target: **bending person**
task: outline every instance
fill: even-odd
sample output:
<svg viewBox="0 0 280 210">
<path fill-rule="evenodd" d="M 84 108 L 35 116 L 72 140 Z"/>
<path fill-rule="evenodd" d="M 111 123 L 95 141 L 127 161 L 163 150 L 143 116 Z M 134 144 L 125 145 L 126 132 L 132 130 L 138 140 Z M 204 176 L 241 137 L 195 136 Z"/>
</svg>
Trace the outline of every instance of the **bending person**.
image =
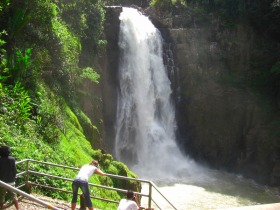
<svg viewBox="0 0 280 210">
<path fill-rule="evenodd" d="M 0 149 L 0 157 L 1 155 L 0 162 L 0 180 L 14 187 L 15 185 L 15 180 L 17 171 L 16 167 L 16 163 L 14 157 L 10 156 L 10 148 L 7 146 L 1 146 Z M 19 206 L 16 193 L 6 189 L 7 188 L 0 187 L 0 210 L 4 209 L 5 196 L 7 192 L 13 199 L 14 204 L 16 209 L 19 210 Z"/>
<path fill-rule="evenodd" d="M 127 198 L 125 199 L 121 199 L 119 203 L 118 209 L 116 210 L 136 210 L 140 209 L 140 207 L 139 202 L 137 197 L 134 193 L 133 191 L 129 190 L 127 192 Z"/>
<path fill-rule="evenodd" d="M 94 160 L 90 162 L 90 163 L 83 166 L 81 168 L 76 178 L 73 180 L 72 185 L 73 197 L 71 203 L 71 210 L 75 210 L 76 206 L 77 199 L 78 195 L 78 190 L 80 187 L 82 191 L 85 198 L 86 204 L 89 209 L 89 210 L 93 210 L 92 202 L 91 202 L 89 189 L 88 185 L 88 181 L 89 177 L 93 175 L 95 173 L 104 176 L 106 174 L 99 169 L 99 165 L 97 161 Z"/>
</svg>

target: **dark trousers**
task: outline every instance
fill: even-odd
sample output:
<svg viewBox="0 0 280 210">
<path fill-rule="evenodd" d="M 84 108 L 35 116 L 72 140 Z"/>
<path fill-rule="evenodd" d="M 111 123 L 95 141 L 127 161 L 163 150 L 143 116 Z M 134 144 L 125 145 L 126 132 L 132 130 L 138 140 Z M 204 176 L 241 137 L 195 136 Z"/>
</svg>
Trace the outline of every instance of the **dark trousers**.
<svg viewBox="0 0 280 210">
<path fill-rule="evenodd" d="M 74 179 L 74 182 L 73 180 L 72 185 L 73 197 L 71 202 L 74 203 L 78 202 L 77 201 L 78 194 L 78 190 L 80 187 L 84 195 L 87 206 L 88 207 L 92 207 L 92 203 L 90 198 L 90 194 L 88 184 L 88 182 L 83 180 L 78 179 Z"/>
</svg>

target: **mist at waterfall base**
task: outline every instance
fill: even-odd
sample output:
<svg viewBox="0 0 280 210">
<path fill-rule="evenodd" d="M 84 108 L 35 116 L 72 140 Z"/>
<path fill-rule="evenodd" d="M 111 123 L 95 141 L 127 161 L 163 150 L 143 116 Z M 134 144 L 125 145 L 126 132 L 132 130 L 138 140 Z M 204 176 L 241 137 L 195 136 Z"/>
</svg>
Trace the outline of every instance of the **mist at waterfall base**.
<svg viewBox="0 0 280 210">
<path fill-rule="evenodd" d="M 176 143 L 175 135 L 176 129 L 176 125 L 174 108 L 171 99 L 171 84 L 163 60 L 162 38 L 160 33 L 146 16 L 143 15 L 135 9 L 129 8 L 123 8 L 120 18 L 120 24 L 119 45 L 121 53 L 121 57 L 119 67 L 119 81 L 120 85 L 118 97 L 118 102 L 116 122 L 115 154 L 117 159 L 127 164 L 131 170 L 135 172 L 141 179 L 149 179 L 156 183 L 167 198 L 179 209 L 207 209 L 275 202 L 279 201 L 279 197 L 268 187 L 256 185 L 254 182 L 243 179 L 242 177 L 207 168 L 201 166 L 191 159 L 182 154 Z M 147 191 L 147 186 L 143 185 L 143 191 Z M 146 199 L 141 199 L 144 204 Z M 168 205 L 163 209 L 169 209 Z"/>
</svg>

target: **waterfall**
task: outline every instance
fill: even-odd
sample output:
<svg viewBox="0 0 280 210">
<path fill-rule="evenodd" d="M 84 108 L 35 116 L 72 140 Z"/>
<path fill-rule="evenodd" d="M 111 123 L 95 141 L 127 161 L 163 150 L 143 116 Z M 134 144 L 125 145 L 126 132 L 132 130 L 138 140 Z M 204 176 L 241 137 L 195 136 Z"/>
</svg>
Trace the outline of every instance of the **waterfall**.
<svg viewBox="0 0 280 210">
<path fill-rule="evenodd" d="M 220 171 L 209 169 L 199 165 L 189 158 L 183 155 L 176 144 L 176 122 L 174 109 L 171 98 L 171 83 L 168 77 L 166 68 L 168 67 L 170 71 L 170 77 L 176 82 L 177 69 L 173 68 L 173 61 L 169 60 L 164 66 L 163 57 L 162 38 L 159 32 L 153 25 L 148 18 L 134 9 L 128 8 L 124 8 L 120 16 L 120 24 L 119 45 L 121 53 L 119 65 L 119 87 L 116 122 L 115 155 L 117 159 L 127 164 L 140 178 L 149 179 L 160 185 L 159 188 L 179 209 L 210 209 L 223 208 L 248 204 L 256 204 L 255 201 L 265 196 L 269 201 L 271 193 L 267 197 L 267 187 L 258 189 L 249 181 L 245 181 L 242 177 L 233 175 Z M 142 193 L 147 194 L 148 189 L 148 185 L 142 185 Z M 168 58 L 172 59 L 172 51 L 166 51 Z M 147 201 L 144 197 L 141 201 L 144 206 Z M 279 196 L 274 196 L 275 201 L 279 201 Z M 153 191 L 153 199 L 158 195 Z M 168 205 L 161 209 L 170 209 Z M 167 50 L 171 50 L 169 45 Z"/>
<path fill-rule="evenodd" d="M 163 62 L 162 38 L 160 33 L 146 16 L 143 15 L 135 9 L 129 8 L 123 8 L 120 18 L 120 24 L 119 45 L 121 52 L 119 68 L 119 81 L 120 85 L 118 97 L 116 128 L 115 151 L 116 158 L 125 163 L 130 167 L 138 174 L 145 177 L 163 178 L 175 176 L 179 178 L 177 173 L 185 167 L 186 158 L 181 153 L 175 141 L 176 124 L 174 108 L 171 99 L 171 83 L 167 75 L 167 71 Z"/>
</svg>

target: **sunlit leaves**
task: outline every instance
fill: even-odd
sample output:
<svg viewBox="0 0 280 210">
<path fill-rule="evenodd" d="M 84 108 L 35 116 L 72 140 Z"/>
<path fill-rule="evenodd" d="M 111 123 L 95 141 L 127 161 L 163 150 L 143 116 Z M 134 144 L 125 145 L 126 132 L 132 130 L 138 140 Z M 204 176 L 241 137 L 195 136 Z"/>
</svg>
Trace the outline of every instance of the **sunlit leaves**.
<svg viewBox="0 0 280 210">
<path fill-rule="evenodd" d="M 93 82 L 97 84 L 99 83 L 98 79 L 100 78 L 100 75 L 91 68 L 89 67 L 88 67 L 84 69 L 83 68 L 81 76 L 82 78 L 86 78 Z"/>
<path fill-rule="evenodd" d="M 19 126 L 23 126 L 25 122 L 29 120 L 31 113 L 32 106 L 31 106 L 30 102 L 31 100 L 29 96 L 27 91 L 22 87 L 20 83 L 16 83 L 14 86 L 2 87 L 4 90 L 3 94 L 0 95 L 0 102 L 1 100 L 0 109 L 2 110 L 2 114 L 4 114 L 6 119 L 9 120 L 6 122 L 10 123 L 15 124 Z"/>
</svg>

